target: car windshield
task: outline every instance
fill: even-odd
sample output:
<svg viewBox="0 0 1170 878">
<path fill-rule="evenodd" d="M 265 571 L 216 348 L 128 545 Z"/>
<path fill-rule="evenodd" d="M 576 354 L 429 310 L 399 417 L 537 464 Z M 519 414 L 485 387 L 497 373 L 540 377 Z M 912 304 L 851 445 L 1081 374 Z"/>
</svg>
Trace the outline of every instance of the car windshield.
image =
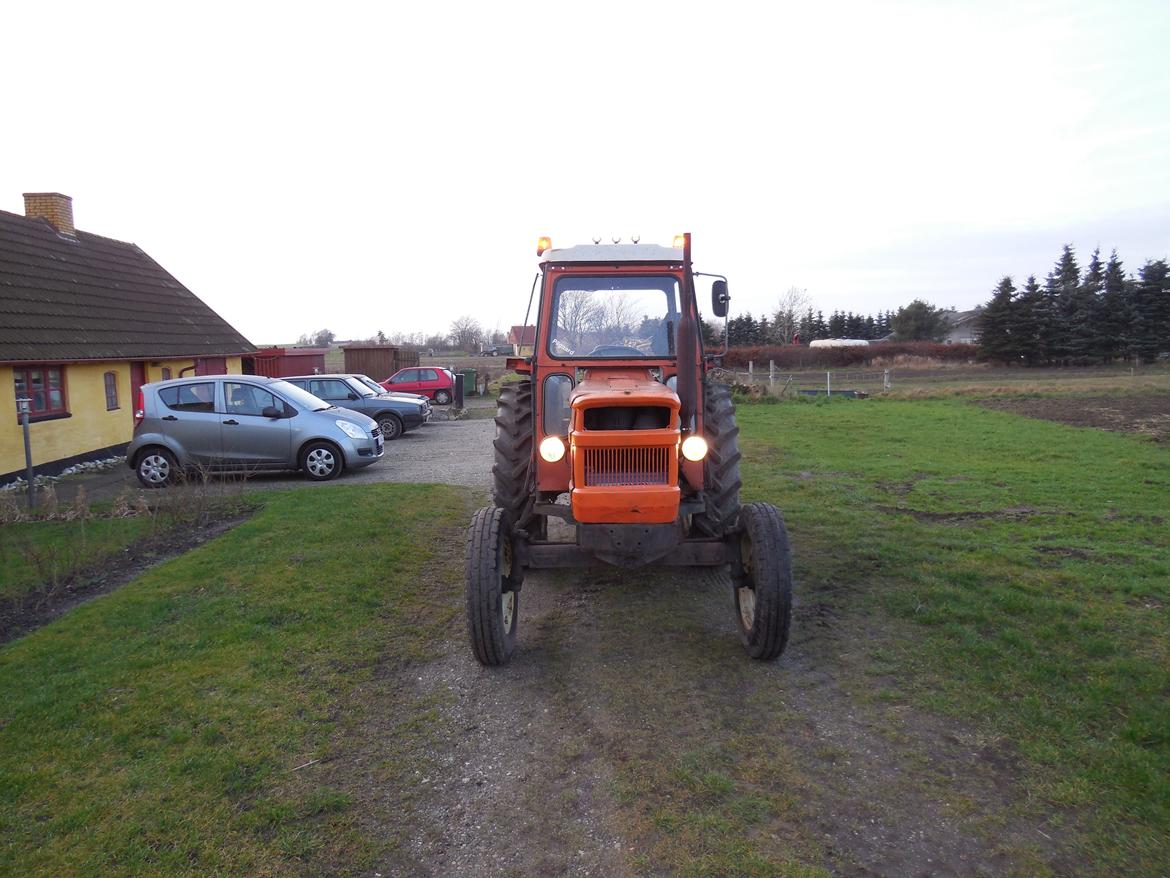
<svg viewBox="0 0 1170 878">
<path fill-rule="evenodd" d="M 378 395 L 386 393 L 386 389 L 366 375 L 355 375 L 354 378 Z"/>
<path fill-rule="evenodd" d="M 355 377 L 346 378 L 347 385 L 364 398 L 370 398 L 376 395 L 370 388 L 366 387 L 364 383 Z"/>
<path fill-rule="evenodd" d="M 597 276 L 568 275 L 557 278 L 553 298 L 553 320 L 550 333 L 549 352 L 552 356 L 569 356 L 603 358 L 656 357 L 674 356 L 679 319 L 677 278 L 669 275 Z"/>
<path fill-rule="evenodd" d="M 312 411 L 322 411 L 333 407 L 332 405 L 303 389 L 285 381 L 276 381 L 266 386 L 270 390 L 277 393 L 296 406 Z"/>
</svg>

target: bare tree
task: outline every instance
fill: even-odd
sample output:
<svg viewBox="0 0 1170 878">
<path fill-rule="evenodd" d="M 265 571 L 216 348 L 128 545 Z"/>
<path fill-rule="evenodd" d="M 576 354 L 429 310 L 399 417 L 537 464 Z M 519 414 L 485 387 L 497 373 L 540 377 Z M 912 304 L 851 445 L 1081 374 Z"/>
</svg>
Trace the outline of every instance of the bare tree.
<svg viewBox="0 0 1170 878">
<path fill-rule="evenodd" d="M 612 294 L 605 297 L 597 310 L 596 321 L 597 329 L 607 338 L 615 339 L 632 333 L 637 319 L 635 304 L 629 297 L 619 294 Z"/>
<path fill-rule="evenodd" d="M 465 315 L 453 321 L 451 325 L 450 336 L 456 348 L 473 354 L 480 348 L 480 342 L 483 337 L 483 330 L 479 322 L 472 317 Z"/>
<path fill-rule="evenodd" d="M 806 290 L 792 285 L 779 299 L 778 308 L 773 312 L 772 331 L 779 342 L 791 345 L 799 327 L 801 316 L 805 313 L 811 304 L 811 299 Z"/>
<path fill-rule="evenodd" d="M 599 321 L 602 310 L 592 291 L 582 290 L 564 290 L 559 294 L 557 320 L 557 337 L 575 350 L 581 346 L 584 334 L 595 328 Z"/>
</svg>

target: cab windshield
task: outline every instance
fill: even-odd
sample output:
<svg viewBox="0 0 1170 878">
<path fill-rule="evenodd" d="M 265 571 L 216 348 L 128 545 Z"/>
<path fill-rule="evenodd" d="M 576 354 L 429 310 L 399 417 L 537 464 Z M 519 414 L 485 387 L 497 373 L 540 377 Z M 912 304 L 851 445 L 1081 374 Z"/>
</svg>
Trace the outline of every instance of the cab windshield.
<svg viewBox="0 0 1170 878">
<path fill-rule="evenodd" d="M 678 280 L 671 275 L 566 275 L 557 278 L 553 294 L 549 352 L 553 357 L 564 356 L 599 358 L 674 357 L 680 315 L 678 311 Z"/>
</svg>

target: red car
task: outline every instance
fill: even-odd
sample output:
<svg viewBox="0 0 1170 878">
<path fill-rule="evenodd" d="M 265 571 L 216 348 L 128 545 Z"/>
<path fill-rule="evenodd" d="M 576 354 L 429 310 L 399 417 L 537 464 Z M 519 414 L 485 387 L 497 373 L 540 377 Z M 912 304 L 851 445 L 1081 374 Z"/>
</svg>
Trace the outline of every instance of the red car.
<svg viewBox="0 0 1170 878">
<path fill-rule="evenodd" d="M 448 405 L 454 400 L 455 375 L 447 369 L 427 367 L 413 367 L 399 370 L 380 384 L 387 390 L 410 392 L 424 395 L 432 399 L 439 405 Z"/>
</svg>

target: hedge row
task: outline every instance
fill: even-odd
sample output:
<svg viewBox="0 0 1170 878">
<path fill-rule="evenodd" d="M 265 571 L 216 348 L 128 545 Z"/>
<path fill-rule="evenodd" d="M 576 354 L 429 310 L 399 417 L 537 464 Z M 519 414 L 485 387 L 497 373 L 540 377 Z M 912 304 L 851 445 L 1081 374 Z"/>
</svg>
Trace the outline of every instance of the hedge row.
<svg viewBox="0 0 1170 878">
<path fill-rule="evenodd" d="M 931 342 L 876 342 L 866 346 L 818 348 L 811 348 L 805 345 L 777 345 L 730 348 L 724 358 L 724 365 L 731 368 L 745 368 L 750 360 L 759 368 L 766 368 L 769 361 L 774 361 L 777 367 L 788 369 L 807 367 L 838 367 L 889 364 L 898 358 L 912 358 L 916 360 L 965 363 L 977 359 L 980 349 L 974 344 L 943 344 Z"/>
</svg>

